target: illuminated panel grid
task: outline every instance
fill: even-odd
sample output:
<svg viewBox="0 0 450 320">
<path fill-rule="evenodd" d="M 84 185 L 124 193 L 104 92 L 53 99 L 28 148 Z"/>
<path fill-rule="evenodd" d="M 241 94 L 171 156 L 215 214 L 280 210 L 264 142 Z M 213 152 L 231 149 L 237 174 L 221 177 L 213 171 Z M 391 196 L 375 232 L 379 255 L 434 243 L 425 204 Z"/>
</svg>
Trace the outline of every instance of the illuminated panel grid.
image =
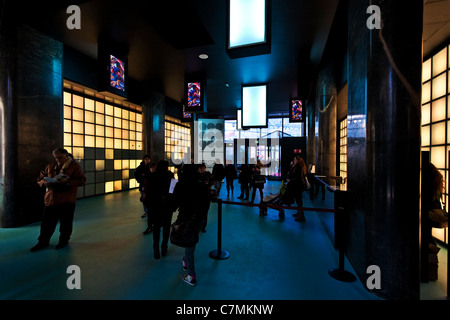
<svg viewBox="0 0 450 320">
<path fill-rule="evenodd" d="M 94 91 L 65 81 L 64 86 L 64 146 L 82 166 L 87 177 L 86 186 L 78 188 L 78 198 L 80 198 L 136 188 L 137 184 L 134 178 L 134 171 L 142 160 L 142 107 L 123 102 L 99 94 Z"/>
<path fill-rule="evenodd" d="M 449 68 L 450 54 L 450 46 L 447 46 L 423 63 L 422 86 L 422 150 L 426 151 L 430 151 L 430 161 L 439 169 L 448 184 L 449 179 L 449 164 L 448 153 L 450 149 L 450 72 Z M 437 229 L 433 228 L 433 236 L 442 241 L 448 244 L 448 228 L 444 229 Z M 444 205 L 448 206 L 448 190 L 446 190 L 444 196 Z"/>
<path fill-rule="evenodd" d="M 181 160 L 185 159 L 183 163 L 189 163 L 191 156 L 191 130 L 190 123 L 182 123 L 180 120 L 167 116 L 165 118 L 165 160 L 169 161 L 169 169 L 175 173 L 175 178 L 177 178 L 177 170 L 175 166 L 178 162 L 177 160 Z"/>
<path fill-rule="evenodd" d="M 339 133 L 340 139 L 340 176 L 342 177 L 343 181 L 346 181 L 347 175 L 347 119 L 345 119 L 340 122 L 340 135 Z"/>
</svg>

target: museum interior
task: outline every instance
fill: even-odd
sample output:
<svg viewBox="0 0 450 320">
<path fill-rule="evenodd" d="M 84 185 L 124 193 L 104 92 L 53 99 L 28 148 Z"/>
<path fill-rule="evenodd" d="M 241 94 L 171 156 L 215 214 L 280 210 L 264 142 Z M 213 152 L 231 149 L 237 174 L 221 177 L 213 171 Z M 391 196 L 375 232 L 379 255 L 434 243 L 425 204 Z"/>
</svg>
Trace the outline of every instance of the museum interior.
<svg viewBox="0 0 450 320">
<path fill-rule="evenodd" d="M 95 0 L 21 2 L 4 0 L 0 2 L 0 224 L 0 300 L 447 300 L 449 295 L 448 246 L 448 220 L 450 144 L 450 0 L 381 1 L 327 0 L 255 0 L 117 1 Z M 167 256 L 154 260 L 152 236 L 143 234 L 147 225 L 135 172 L 147 154 L 154 164 L 165 160 L 177 180 L 184 164 L 204 164 L 211 173 L 216 163 L 233 167 L 237 173 L 229 192 L 224 181 L 210 204 L 206 232 L 200 233 L 195 255 L 198 281 L 194 289 L 181 281 L 183 249 L 170 243 Z M 53 159 L 52 151 L 62 146 L 82 168 L 87 181 L 77 188 L 76 205 L 71 238 L 68 247 L 53 251 L 60 228 L 56 229 L 49 247 L 31 254 L 30 248 L 37 243 L 44 209 L 44 191 L 35 181 Z M 280 201 L 294 159 L 303 158 L 309 185 L 302 193 L 303 205 Z M 259 165 L 264 178 L 263 194 L 242 199 L 241 167 Z M 431 163 L 441 175 L 445 184 L 438 202 L 447 220 L 447 226 L 431 224 Z M 73 264 L 81 269 L 81 290 L 67 288 L 68 268 Z M 292 216 L 302 206 L 305 215 L 303 222 Z"/>
</svg>

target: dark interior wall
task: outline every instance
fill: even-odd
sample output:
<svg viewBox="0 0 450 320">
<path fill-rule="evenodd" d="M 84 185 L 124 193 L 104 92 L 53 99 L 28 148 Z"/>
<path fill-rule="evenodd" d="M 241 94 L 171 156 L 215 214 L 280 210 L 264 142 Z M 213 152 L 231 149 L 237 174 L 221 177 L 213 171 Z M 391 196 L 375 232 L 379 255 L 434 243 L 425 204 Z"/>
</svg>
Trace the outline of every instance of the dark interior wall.
<svg viewBox="0 0 450 320">
<path fill-rule="evenodd" d="M 338 109 L 338 94 L 347 81 L 347 1 L 341 1 L 338 6 L 332 25 L 319 68 L 317 78 L 308 103 L 308 123 L 309 133 L 308 150 L 310 150 L 309 161 L 313 162 L 316 166 L 316 172 L 328 176 L 336 176 L 338 171 L 336 159 L 339 151 L 338 145 L 339 141 L 337 136 L 338 114 L 342 114 Z"/>
<path fill-rule="evenodd" d="M 4 138 L 6 157 L 1 167 L 5 168 L 0 180 L 0 211 L 1 227 L 15 227 L 40 221 L 43 207 L 43 191 L 37 187 L 36 180 L 39 173 L 52 158 L 52 150 L 63 144 L 63 125 L 62 104 L 63 80 L 67 79 L 93 89 L 98 89 L 97 65 L 96 61 L 25 25 L 18 25 L 12 21 L 2 22 L 0 49 L 3 57 L 0 66 L 0 90 L 2 107 L 0 119 L 4 122 L 4 129 L 6 133 Z M 144 107 L 143 127 L 144 147 L 143 153 L 151 153 L 160 159 L 164 154 L 164 117 L 166 113 L 179 118 L 181 113 L 176 102 L 147 88 L 153 88 L 150 82 L 138 82 L 129 79 L 129 92 L 128 101 Z M 154 134 L 152 129 L 159 126 L 159 131 Z M 153 121 L 156 113 L 158 122 Z"/>
<path fill-rule="evenodd" d="M 14 37 L 8 36 L 17 31 L 13 24 L 7 24 L 2 21 L 2 26 L 0 30 L 0 68 L 0 147 L 0 227 L 12 227 L 15 223 L 13 214 L 10 213 L 14 211 L 14 182 L 16 163 L 16 153 L 13 148 L 17 143 L 17 134 L 8 134 L 16 131 L 16 115 L 12 97 L 13 97 L 14 65 Z M 8 18 L 4 21 L 10 22 Z"/>
<path fill-rule="evenodd" d="M 52 150 L 62 145 L 62 102 L 63 64 L 62 59 L 63 55 L 62 44 L 23 25 L 18 26 L 11 22 L 7 34 L 1 34 L 9 39 L 1 43 L 2 47 L 6 43 L 12 47 L 1 49 L 7 52 L 9 63 L 8 72 L 0 74 L 2 83 L 5 79 L 8 84 L 7 90 L 2 92 L 2 100 L 9 101 L 4 105 L 8 120 L 5 126 L 5 138 L 8 142 L 5 149 L 8 158 L 7 171 L 5 175 L 3 190 L 5 194 L 9 194 L 1 205 L 2 227 L 14 227 L 39 221 L 41 217 L 43 205 L 43 192 L 35 183 L 39 173 L 52 158 Z"/>
<path fill-rule="evenodd" d="M 423 1 L 417 0 L 409 1 L 407 6 L 395 1 L 368 1 L 350 1 L 348 16 L 349 22 L 348 34 L 349 42 L 348 116 L 350 120 L 348 124 L 348 186 L 351 198 L 350 217 L 350 241 L 347 249 L 349 258 L 361 279 L 367 277 L 366 271 L 368 266 L 375 265 L 381 269 L 381 287 L 370 291 L 387 299 L 418 299 L 420 287 L 419 278 L 419 231 L 420 163 L 420 100 L 415 96 L 421 93 Z M 366 11 L 371 4 L 379 6 L 383 23 L 382 31 L 367 28 L 366 22 L 369 16 Z M 406 24 L 402 18 L 406 16 L 415 24 Z M 410 93 L 402 75 L 412 89 Z M 351 121 L 353 117 L 358 117 L 359 121 Z"/>
<path fill-rule="evenodd" d="M 93 89 L 97 89 L 99 81 L 97 72 L 98 68 L 97 61 L 77 51 L 66 45 L 64 45 L 64 55 L 63 59 L 64 63 L 64 78 L 75 82 Z"/>
<path fill-rule="evenodd" d="M 316 172 L 331 176 L 337 162 L 336 152 L 338 148 L 338 122 L 348 113 L 348 160 L 349 224 L 348 242 L 346 253 L 361 282 L 365 285 L 368 265 L 380 266 L 382 280 L 381 289 L 370 289 L 374 293 L 386 299 L 417 299 L 419 295 L 418 252 L 419 175 L 420 161 L 420 106 L 414 96 L 421 91 L 421 48 L 423 1 L 413 1 L 406 7 L 398 2 L 349 0 L 340 2 L 323 55 L 315 88 L 308 104 L 309 137 L 314 137 L 308 144 L 315 154 Z M 379 29 L 370 30 L 366 23 L 369 17 L 366 9 L 371 5 L 379 5 L 384 24 L 382 33 L 393 59 L 413 89 L 413 93 L 409 92 L 389 58 L 381 40 Z M 416 22 L 413 29 L 402 21 L 404 15 Z"/>
<path fill-rule="evenodd" d="M 97 91 L 103 91 L 100 87 L 99 65 L 98 61 L 77 51 L 66 45 L 64 45 L 63 55 L 64 71 L 63 70 L 64 79 L 69 80 Z M 148 100 L 151 90 L 147 88 L 154 88 L 150 82 L 142 82 L 136 81 L 128 76 L 127 81 L 128 88 L 127 101 L 139 105 L 141 105 Z"/>
<path fill-rule="evenodd" d="M 164 120 L 166 115 L 179 119 L 181 119 L 182 111 L 180 103 L 163 95 L 155 90 L 156 88 L 152 80 L 144 81 L 140 82 L 128 77 L 128 94 L 127 101 L 139 105 L 143 106 L 143 154 L 148 154 L 152 156 L 152 160 L 156 161 L 164 159 L 164 144 L 165 140 L 164 129 Z M 97 61 L 67 46 L 64 46 L 64 78 L 96 90 L 99 90 L 99 78 L 98 65 Z"/>
</svg>

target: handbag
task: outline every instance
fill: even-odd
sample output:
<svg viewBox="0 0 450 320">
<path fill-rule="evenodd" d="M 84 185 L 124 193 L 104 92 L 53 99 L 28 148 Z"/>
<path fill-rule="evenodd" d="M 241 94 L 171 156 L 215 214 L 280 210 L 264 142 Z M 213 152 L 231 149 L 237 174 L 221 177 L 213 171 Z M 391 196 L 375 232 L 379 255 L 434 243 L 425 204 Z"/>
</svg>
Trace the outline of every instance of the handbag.
<svg viewBox="0 0 450 320">
<path fill-rule="evenodd" d="M 448 226 L 448 216 L 445 211 L 445 210 L 437 208 L 438 209 L 430 209 L 429 211 L 429 215 L 430 219 L 434 222 L 432 227 L 437 228 L 447 228 Z"/>
<path fill-rule="evenodd" d="M 181 247 L 185 248 L 189 247 L 193 247 L 199 240 L 198 232 L 196 230 L 193 220 L 176 220 L 171 226 L 170 240 L 172 244 Z"/>
<path fill-rule="evenodd" d="M 265 184 L 266 182 L 266 177 L 263 175 L 253 175 L 253 180 L 253 184 Z"/>
</svg>

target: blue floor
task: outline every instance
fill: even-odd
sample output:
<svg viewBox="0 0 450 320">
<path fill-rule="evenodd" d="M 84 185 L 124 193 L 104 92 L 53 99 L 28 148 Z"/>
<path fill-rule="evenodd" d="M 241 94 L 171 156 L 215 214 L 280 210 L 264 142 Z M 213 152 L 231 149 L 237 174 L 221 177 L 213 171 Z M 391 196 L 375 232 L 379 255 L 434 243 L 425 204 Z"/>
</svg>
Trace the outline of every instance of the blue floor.
<svg viewBox="0 0 450 320">
<path fill-rule="evenodd" d="M 142 234 L 146 226 L 146 220 L 141 218 L 142 208 L 137 190 L 107 195 L 78 200 L 72 238 L 69 246 L 60 250 L 53 250 L 59 236 L 56 231 L 49 248 L 30 254 L 29 249 L 35 244 L 39 233 L 40 223 L 13 229 L 0 229 L 0 299 L 29 300 L 238 300 L 379 300 L 376 296 L 368 292 L 359 280 L 351 283 L 340 282 L 329 276 L 328 270 L 338 266 L 338 252 L 334 249 L 322 223 L 315 212 L 305 212 L 306 222 L 302 223 L 296 222 L 292 216 L 293 211 L 286 211 L 286 218 L 280 221 L 277 210 L 269 209 L 267 217 L 259 217 L 258 208 L 254 208 L 223 204 L 223 248 L 231 254 L 228 260 L 214 260 L 209 257 L 209 252 L 217 248 L 217 204 L 213 203 L 210 210 L 207 232 L 201 234 L 195 253 L 198 284 L 192 287 L 182 282 L 181 260 L 184 249 L 170 245 L 168 255 L 157 261 L 153 259 L 152 236 Z M 81 273 L 81 289 L 68 290 L 66 282 L 70 276 L 66 269 L 72 265 L 79 266 Z M 327 200 L 316 199 L 313 203 L 304 194 L 304 207 L 332 207 L 332 194 L 327 191 Z M 264 194 L 277 193 L 280 182 L 268 181 Z M 225 200 L 227 191 L 222 187 L 221 198 Z M 355 274 L 350 264 L 346 261 L 346 269 Z M 239 201 L 237 189 L 232 200 Z"/>
</svg>

